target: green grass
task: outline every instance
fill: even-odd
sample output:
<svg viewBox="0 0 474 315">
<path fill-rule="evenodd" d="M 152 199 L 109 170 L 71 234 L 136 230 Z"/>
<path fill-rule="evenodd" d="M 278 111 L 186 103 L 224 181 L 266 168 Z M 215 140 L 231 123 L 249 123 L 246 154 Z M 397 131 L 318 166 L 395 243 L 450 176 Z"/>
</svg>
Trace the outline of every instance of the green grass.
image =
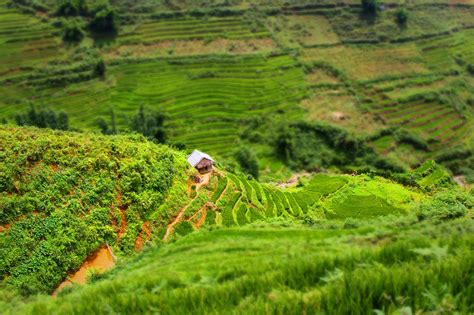
<svg viewBox="0 0 474 315">
<path fill-rule="evenodd" d="M 472 221 L 465 219 L 439 225 L 417 224 L 400 229 L 384 222 L 374 222 L 357 229 L 327 228 L 311 228 L 290 224 L 286 227 L 266 225 L 194 233 L 174 243 L 148 250 L 134 260 L 125 262 L 100 280 L 92 284 L 65 292 L 55 299 L 48 297 L 35 297 L 26 305 L 12 298 L 5 310 L 7 314 L 15 312 L 41 314 L 56 312 L 64 314 L 100 313 L 106 308 L 108 312 L 182 314 L 192 309 L 194 314 L 225 313 L 245 314 L 252 313 L 325 313 L 338 314 L 347 313 L 368 314 L 377 309 L 390 313 L 403 308 L 409 308 L 414 312 L 439 312 L 445 310 L 469 313 L 473 311 L 474 282 L 472 270 L 474 259 L 472 252 L 474 227 Z"/>
<path fill-rule="evenodd" d="M 245 39 L 263 37 L 268 37 L 269 33 L 261 26 L 257 25 L 253 26 L 249 23 L 241 18 L 219 18 L 197 19 L 188 18 L 184 19 L 171 19 L 155 21 L 147 21 L 140 24 L 132 31 L 120 35 L 118 40 L 119 44 L 142 43 L 149 44 L 167 40 L 207 39 L 220 37 L 230 39 Z"/>
<path fill-rule="evenodd" d="M 53 34 L 55 29 L 47 23 L 42 22 L 38 19 L 4 7 L 5 2 L 1 0 L 0 5 L 0 75 L 2 80 L 15 75 L 25 70 L 29 67 L 41 65 L 58 57 L 59 44 L 57 39 Z"/>
</svg>

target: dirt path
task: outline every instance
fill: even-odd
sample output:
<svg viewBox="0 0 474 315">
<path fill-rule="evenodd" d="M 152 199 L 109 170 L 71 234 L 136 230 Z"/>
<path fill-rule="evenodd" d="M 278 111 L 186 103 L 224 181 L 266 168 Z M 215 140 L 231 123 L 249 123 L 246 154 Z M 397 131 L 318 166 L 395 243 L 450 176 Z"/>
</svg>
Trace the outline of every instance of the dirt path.
<svg viewBox="0 0 474 315">
<path fill-rule="evenodd" d="M 454 176 L 453 178 L 457 184 L 463 188 L 467 187 L 466 186 L 466 180 L 465 176 L 461 175 L 457 175 L 459 176 Z"/>
<path fill-rule="evenodd" d="M 307 177 L 311 175 L 311 174 L 307 172 L 302 172 L 304 173 L 297 173 L 292 176 L 287 182 L 281 182 L 277 184 L 276 183 L 276 187 L 281 188 L 287 188 L 296 185 L 299 178 L 302 177 Z"/>
<path fill-rule="evenodd" d="M 168 224 L 165 235 L 164 234 L 163 240 L 165 240 L 168 238 L 172 231 L 174 226 L 181 221 L 186 210 L 193 201 L 197 198 L 197 193 L 195 197 L 185 206 L 178 212 L 178 214 L 172 222 Z M 210 173 L 199 176 L 201 180 L 199 183 L 195 183 L 196 187 L 196 191 L 198 191 L 201 187 L 206 186 L 210 183 L 211 173 Z"/>
</svg>

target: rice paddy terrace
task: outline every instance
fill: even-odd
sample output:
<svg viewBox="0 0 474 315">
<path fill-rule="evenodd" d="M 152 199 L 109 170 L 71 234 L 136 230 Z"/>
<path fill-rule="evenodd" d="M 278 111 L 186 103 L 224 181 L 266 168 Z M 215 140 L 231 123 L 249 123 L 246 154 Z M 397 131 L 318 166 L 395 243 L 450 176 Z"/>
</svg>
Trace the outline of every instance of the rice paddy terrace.
<svg viewBox="0 0 474 315">
<path fill-rule="evenodd" d="M 474 8 L 470 2 L 441 1 L 420 1 L 408 7 L 410 18 L 402 27 L 395 20 L 397 5 L 389 0 L 374 20 L 361 16 L 359 1 L 317 2 L 300 1 L 290 5 L 274 1 L 236 1 L 226 5 L 173 2 L 158 5 L 145 1 L 117 3 L 119 30 L 115 37 L 105 38 L 87 37 L 79 44 L 62 44 L 54 13 L 54 2 L 44 1 L 41 10 L 1 3 L 0 39 L 2 44 L 0 117 L 12 121 L 14 116 L 32 104 L 40 108 L 50 108 L 68 113 L 72 128 L 98 131 L 97 118 L 110 121 L 110 111 L 114 109 L 120 129 L 126 130 L 130 116 L 142 105 L 150 109 L 161 109 L 166 115 L 165 126 L 169 142 L 184 144 L 189 148 L 198 147 L 218 156 L 229 157 L 228 146 L 249 141 L 240 137 L 249 122 L 263 118 L 267 121 L 295 120 L 326 121 L 361 135 L 370 136 L 388 127 L 402 127 L 428 142 L 428 150 L 414 152 L 412 158 L 407 160 L 396 139 L 385 136 L 373 139 L 373 146 L 380 153 L 402 161 L 406 167 L 414 166 L 451 148 L 470 147 L 473 140 L 473 79 L 468 69 L 474 62 L 473 44 Z M 107 62 L 107 76 L 101 79 L 91 74 L 95 61 L 102 58 Z"/>
</svg>

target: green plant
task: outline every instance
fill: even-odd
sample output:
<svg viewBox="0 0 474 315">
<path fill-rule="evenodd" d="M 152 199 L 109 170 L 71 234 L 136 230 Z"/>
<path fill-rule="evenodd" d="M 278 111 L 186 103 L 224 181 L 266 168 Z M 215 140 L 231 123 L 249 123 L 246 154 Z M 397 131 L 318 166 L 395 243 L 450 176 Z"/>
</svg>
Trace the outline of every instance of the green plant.
<svg viewBox="0 0 474 315">
<path fill-rule="evenodd" d="M 62 33 L 62 37 L 64 41 L 69 42 L 79 42 L 83 39 L 85 35 L 80 23 L 79 23 L 75 21 L 64 21 L 63 24 Z"/>
<path fill-rule="evenodd" d="M 106 73 L 106 65 L 103 59 L 99 59 L 95 65 L 93 71 L 94 75 L 101 77 L 104 77 Z"/>
<path fill-rule="evenodd" d="M 130 128 L 131 130 L 142 134 L 150 139 L 159 143 L 165 143 L 166 139 L 166 134 L 163 125 L 164 125 L 165 117 L 164 113 L 161 111 L 155 111 L 150 113 L 145 111 L 144 105 L 141 105 L 139 109 L 137 114 L 131 119 Z"/>
<path fill-rule="evenodd" d="M 468 64 L 466 68 L 468 72 L 469 73 L 474 76 L 474 64 Z"/>
<path fill-rule="evenodd" d="M 361 0 L 361 5 L 363 12 L 370 14 L 374 14 L 377 12 L 378 6 L 378 0 Z"/>
<path fill-rule="evenodd" d="M 18 114 L 15 117 L 15 122 L 20 126 L 35 126 L 41 128 L 47 128 L 63 130 L 69 130 L 69 120 L 67 115 L 63 112 L 58 113 L 50 109 L 42 109 L 38 111 L 32 104 L 29 109 L 26 113 Z"/>
<path fill-rule="evenodd" d="M 259 173 L 259 167 L 258 160 L 254 152 L 252 151 L 247 147 L 241 147 L 237 151 L 236 150 L 235 157 L 240 166 L 243 171 L 251 175 L 255 178 L 258 179 Z"/>
<path fill-rule="evenodd" d="M 398 9 L 395 14 L 397 23 L 400 25 L 406 25 L 406 24 L 408 20 L 408 12 L 406 9 L 402 8 L 400 9 Z"/>
</svg>

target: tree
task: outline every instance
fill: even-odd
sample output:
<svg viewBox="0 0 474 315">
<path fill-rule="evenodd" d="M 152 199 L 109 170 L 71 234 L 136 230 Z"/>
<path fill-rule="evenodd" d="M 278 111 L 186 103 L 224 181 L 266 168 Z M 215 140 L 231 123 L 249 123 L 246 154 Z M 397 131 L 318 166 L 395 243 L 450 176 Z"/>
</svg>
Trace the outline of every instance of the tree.
<svg viewBox="0 0 474 315">
<path fill-rule="evenodd" d="M 467 65 L 467 71 L 472 75 L 474 75 L 474 64 L 471 64 Z"/>
<path fill-rule="evenodd" d="M 114 10 L 107 5 L 99 5 L 94 11 L 93 17 L 89 25 L 92 30 L 98 32 L 105 32 L 114 33 L 117 31 L 116 18 L 116 14 Z"/>
<path fill-rule="evenodd" d="M 86 0 L 61 0 L 56 11 L 56 15 L 61 16 L 68 16 L 87 15 L 88 11 Z"/>
<path fill-rule="evenodd" d="M 102 118 L 98 118 L 97 120 L 97 124 L 99 128 L 100 129 L 102 134 L 106 134 L 106 135 L 110 134 L 109 127 L 106 121 Z"/>
<path fill-rule="evenodd" d="M 377 12 L 378 2 L 377 0 L 361 0 L 361 4 L 363 12 L 369 14 L 374 14 Z"/>
<path fill-rule="evenodd" d="M 75 21 L 63 21 L 62 37 L 64 41 L 69 42 L 79 42 L 83 39 L 85 35 L 79 23 Z"/>
<path fill-rule="evenodd" d="M 68 120 L 68 116 L 63 111 L 58 114 L 54 111 L 50 109 L 41 109 L 38 112 L 32 104 L 26 113 L 18 114 L 15 117 L 15 121 L 18 125 L 23 126 L 27 125 L 31 126 L 35 126 L 41 128 L 47 128 L 63 130 L 69 130 Z"/>
<path fill-rule="evenodd" d="M 406 24 L 408 20 L 408 12 L 406 9 L 402 8 L 398 10 L 397 9 L 396 16 L 396 20 L 399 25 L 406 25 Z"/>
<path fill-rule="evenodd" d="M 159 111 L 148 113 L 145 110 L 145 106 L 141 105 L 136 115 L 131 119 L 130 128 L 131 130 L 142 134 L 148 138 L 156 142 L 161 143 L 166 143 L 166 133 L 164 127 L 165 116 L 163 112 Z"/>
<path fill-rule="evenodd" d="M 93 74 L 99 77 L 104 77 L 106 72 L 106 67 L 105 63 L 103 59 L 99 59 L 94 67 Z"/>
<path fill-rule="evenodd" d="M 116 122 L 116 118 L 115 113 L 113 109 L 111 109 L 110 111 L 111 121 L 110 127 L 106 120 L 102 118 L 97 119 L 97 124 L 102 134 L 110 135 L 119 133 L 118 128 Z"/>
<path fill-rule="evenodd" d="M 58 116 L 58 129 L 63 130 L 68 130 L 69 128 L 69 120 L 67 114 L 63 112 L 60 112 Z"/>
<path fill-rule="evenodd" d="M 258 161 L 257 157 L 253 151 L 246 147 L 242 147 L 236 151 L 235 155 L 236 159 L 240 166 L 243 171 L 251 175 L 255 178 L 258 179 L 259 175 L 259 168 Z"/>
</svg>

